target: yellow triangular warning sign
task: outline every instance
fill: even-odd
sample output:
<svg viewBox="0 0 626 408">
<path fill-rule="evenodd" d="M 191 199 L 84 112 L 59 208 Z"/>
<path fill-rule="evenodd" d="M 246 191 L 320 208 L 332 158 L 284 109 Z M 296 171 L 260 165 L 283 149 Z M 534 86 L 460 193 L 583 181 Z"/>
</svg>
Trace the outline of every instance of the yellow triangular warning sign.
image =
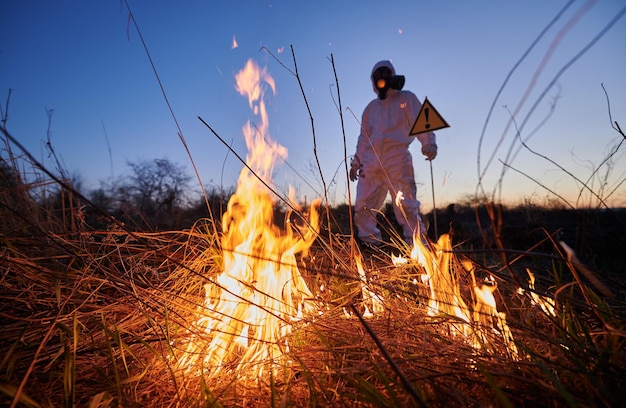
<svg viewBox="0 0 626 408">
<path fill-rule="evenodd" d="M 444 120 L 438 112 L 426 98 L 419 112 L 411 130 L 410 135 L 428 132 L 448 127 L 450 127 L 448 123 Z"/>
</svg>

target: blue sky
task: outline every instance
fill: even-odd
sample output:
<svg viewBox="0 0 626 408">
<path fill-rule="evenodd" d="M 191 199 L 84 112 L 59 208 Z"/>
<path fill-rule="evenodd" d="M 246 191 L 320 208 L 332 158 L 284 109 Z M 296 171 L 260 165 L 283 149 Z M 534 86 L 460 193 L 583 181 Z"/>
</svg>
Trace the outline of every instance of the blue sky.
<svg viewBox="0 0 626 408">
<path fill-rule="evenodd" d="M 549 194 L 528 176 L 580 206 L 598 203 L 587 195 L 577 202 L 580 184 L 552 163 L 524 149 L 510 157 L 501 190 L 496 189 L 509 150 L 516 151 L 514 126 L 504 132 L 513 113 L 528 147 L 585 181 L 621 138 L 611 127 L 603 84 L 610 99 L 612 116 L 626 129 L 626 18 L 624 1 L 460 1 L 243 1 L 239 2 L 128 0 L 205 186 L 234 186 L 242 165 L 198 119 L 199 115 L 243 157 L 247 153 L 241 128 L 249 120 L 257 120 L 234 86 L 234 75 L 252 58 L 276 80 L 277 95 L 267 95 L 271 137 L 289 149 L 288 164 L 276 166 L 275 183 L 281 192 L 291 184 L 302 199 L 317 197 L 322 190 L 315 160 L 310 118 L 296 79 L 261 47 L 265 47 L 293 70 L 292 45 L 295 52 L 300 78 L 313 116 L 319 160 L 332 204 L 346 202 L 346 178 L 343 172 L 343 138 L 330 55 L 334 58 L 340 87 L 348 155 L 354 152 L 362 109 L 374 97 L 369 78 L 371 67 L 381 59 L 392 59 L 398 73 L 406 76 L 406 87 L 423 100 L 426 96 L 452 127 L 437 131 L 439 155 L 432 165 L 437 206 L 457 201 L 476 192 L 479 175 L 484 173 L 483 189 L 506 202 L 516 203 L 527 198 L 542 204 Z M 164 157 L 194 172 L 140 40 L 124 1 L 33 1 L 2 0 L 0 8 L 0 104 L 5 110 L 8 90 L 12 88 L 7 125 L 8 131 L 49 168 L 55 167 L 45 148 L 48 119 L 45 109 L 54 109 L 51 126 L 51 143 L 70 174 L 79 175 L 86 190 L 129 172 L 126 163 Z M 626 206 L 626 187 L 616 188 L 626 175 L 625 147 L 621 147 L 611 162 L 604 192 L 616 189 L 609 203 Z M 430 169 L 415 142 L 412 146 L 419 196 L 426 211 L 432 207 Z M 498 98 L 481 139 L 490 108 L 507 75 L 547 25 L 571 3 L 519 66 Z M 574 63 L 569 63 L 621 12 L 622 17 Z M 601 191 L 603 177 L 596 177 L 587 183 L 596 191 Z"/>
</svg>

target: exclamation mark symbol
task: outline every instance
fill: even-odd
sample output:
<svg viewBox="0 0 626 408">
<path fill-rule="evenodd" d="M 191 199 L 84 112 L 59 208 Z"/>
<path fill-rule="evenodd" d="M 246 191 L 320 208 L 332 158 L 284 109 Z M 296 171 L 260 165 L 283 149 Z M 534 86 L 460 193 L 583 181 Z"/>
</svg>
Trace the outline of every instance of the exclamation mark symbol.
<svg viewBox="0 0 626 408">
<path fill-rule="evenodd" d="M 426 120 L 425 128 L 428 129 L 432 126 L 428 123 L 429 121 L 429 108 L 425 108 L 424 111 L 425 116 Z"/>
</svg>

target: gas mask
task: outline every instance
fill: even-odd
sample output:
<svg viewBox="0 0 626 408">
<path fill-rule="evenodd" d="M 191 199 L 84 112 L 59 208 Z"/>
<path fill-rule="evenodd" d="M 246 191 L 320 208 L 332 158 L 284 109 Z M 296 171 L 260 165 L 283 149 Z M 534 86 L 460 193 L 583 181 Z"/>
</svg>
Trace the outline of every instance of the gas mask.
<svg viewBox="0 0 626 408">
<path fill-rule="evenodd" d="M 402 90 L 405 82 L 405 77 L 401 75 L 393 75 L 391 69 L 385 66 L 377 68 L 372 75 L 372 80 L 375 88 L 378 94 L 378 98 L 382 100 L 386 98 L 388 89 Z"/>
</svg>

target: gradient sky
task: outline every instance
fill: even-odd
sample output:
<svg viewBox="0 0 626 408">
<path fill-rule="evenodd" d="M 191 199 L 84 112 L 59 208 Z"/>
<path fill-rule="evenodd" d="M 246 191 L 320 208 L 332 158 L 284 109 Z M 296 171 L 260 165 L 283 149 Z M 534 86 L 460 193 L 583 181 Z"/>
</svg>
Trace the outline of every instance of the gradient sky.
<svg viewBox="0 0 626 408">
<path fill-rule="evenodd" d="M 598 203 L 587 195 L 577 202 L 580 185 L 556 165 L 516 145 L 515 126 L 506 126 L 512 115 L 528 147 L 584 181 L 622 138 L 611 126 L 604 87 L 609 97 L 612 116 L 626 130 L 626 6 L 622 0 L 576 1 L 537 0 L 517 1 L 243 1 L 239 2 L 128 0 L 204 184 L 210 186 L 234 186 L 243 164 L 197 119 L 200 115 L 242 158 L 247 153 L 241 128 L 249 120 L 256 121 L 245 100 L 234 88 L 234 75 L 252 58 L 276 80 L 277 95 L 267 95 L 271 137 L 289 149 L 288 165 L 278 165 L 274 181 L 281 192 L 291 184 L 302 199 L 320 196 L 322 189 L 314 157 L 311 123 L 297 79 L 261 47 L 269 49 L 285 66 L 293 70 L 292 46 L 314 123 L 319 160 L 332 204 L 347 202 L 346 179 L 342 164 L 344 147 L 333 69 L 329 57 L 333 56 L 340 87 L 348 155 L 354 154 L 362 109 L 374 96 L 369 78 L 371 67 L 381 59 L 392 59 L 398 74 L 406 75 L 406 87 L 423 100 L 426 96 L 452 127 L 437 131 L 439 155 L 432 165 L 437 207 L 475 194 L 479 177 L 493 155 L 482 184 L 488 195 L 495 191 L 506 158 L 513 169 L 504 174 L 500 198 L 507 203 L 528 199 L 541 204 L 549 194 L 528 176 L 565 197 L 575 206 Z M 47 109 L 52 109 L 51 142 L 67 171 L 81 179 L 84 191 L 129 172 L 127 162 L 165 158 L 186 167 L 193 176 L 191 164 L 124 1 L 44 0 L 1 0 L 0 9 L 0 102 L 3 112 L 11 88 L 7 130 L 50 169 L 55 167 L 45 147 L 48 124 Z M 612 159 L 605 192 L 616 189 L 610 204 L 626 206 L 626 185 L 615 189 L 626 176 L 626 159 L 623 146 Z M 425 210 L 432 208 L 430 169 L 416 143 L 412 144 L 419 198 Z M 507 76 L 544 29 L 560 15 L 512 74 L 489 115 L 490 109 Z M 574 60 L 617 16 L 618 20 L 590 49 Z M 596 177 L 587 183 L 598 193 L 602 178 Z"/>
</svg>

